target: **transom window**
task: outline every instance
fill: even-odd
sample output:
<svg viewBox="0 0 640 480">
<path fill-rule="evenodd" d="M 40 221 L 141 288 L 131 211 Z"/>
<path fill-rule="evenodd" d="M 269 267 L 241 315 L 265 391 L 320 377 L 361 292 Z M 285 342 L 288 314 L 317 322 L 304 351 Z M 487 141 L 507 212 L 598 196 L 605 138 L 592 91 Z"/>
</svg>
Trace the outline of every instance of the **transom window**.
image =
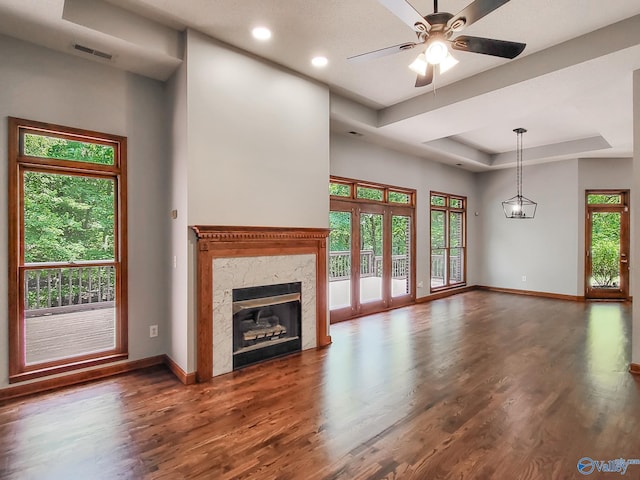
<svg viewBox="0 0 640 480">
<path fill-rule="evenodd" d="M 587 193 L 587 204 L 592 205 L 619 205 L 623 204 L 623 194 L 620 193 L 597 192 L 593 193 Z"/>
<path fill-rule="evenodd" d="M 127 354 L 126 223 L 126 138 L 112 135 L 18 119 L 9 118 L 9 268 L 12 281 L 9 285 L 9 313 L 10 381 L 14 382 L 125 358 Z"/>
<path fill-rule="evenodd" d="M 369 183 L 338 177 L 331 176 L 329 187 L 329 192 L 330 196 L 335 198 L 352 199 L 358 201 L 369 202 L 373 201 L 385 204 L 415 206 L 415 190 Z"/>
</svg>

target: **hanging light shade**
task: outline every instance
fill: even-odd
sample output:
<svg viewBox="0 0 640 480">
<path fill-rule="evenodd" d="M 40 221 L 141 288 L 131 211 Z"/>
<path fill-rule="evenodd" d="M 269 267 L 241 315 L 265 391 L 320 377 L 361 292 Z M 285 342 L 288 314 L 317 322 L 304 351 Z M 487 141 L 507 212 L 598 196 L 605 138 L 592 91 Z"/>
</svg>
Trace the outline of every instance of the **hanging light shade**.
<svg viewBox="0 0 640 480">
<path fill-rule="evenodd" d="M 501 203 L 506 217 L 514 219 L 531 219 L 535 217 L 537 207 L 537 203 L 522 195 L 522 157 L 523 153 L 522 136 L 527 130 L 523 128 L 513 129 L 517 136 L 516 161 L 516 176 L 517 194 L 513 197 Z"/>
</svg>

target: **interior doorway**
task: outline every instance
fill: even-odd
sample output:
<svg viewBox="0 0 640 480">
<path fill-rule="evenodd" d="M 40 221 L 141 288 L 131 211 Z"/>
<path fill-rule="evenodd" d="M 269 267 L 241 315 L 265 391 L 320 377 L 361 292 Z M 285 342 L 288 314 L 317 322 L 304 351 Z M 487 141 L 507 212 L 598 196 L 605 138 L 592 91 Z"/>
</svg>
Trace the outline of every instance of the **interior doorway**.
<svg viewBox="0 0 640 480">
<path fill-rule="evenodd" d="M 627 300 L 629 296 L 629 254 L 630 250 L 629 229 L 629 190 L 586 190 L 585 247 L 585 298 L 590 299 L 604 299 Z"/>
</svg>

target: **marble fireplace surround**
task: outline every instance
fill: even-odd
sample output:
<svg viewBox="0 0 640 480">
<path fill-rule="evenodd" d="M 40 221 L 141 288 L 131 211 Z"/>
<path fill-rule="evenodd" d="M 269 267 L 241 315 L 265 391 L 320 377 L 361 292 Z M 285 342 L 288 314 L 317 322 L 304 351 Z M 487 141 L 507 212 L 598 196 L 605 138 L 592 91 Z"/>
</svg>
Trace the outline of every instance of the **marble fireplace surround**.
<svg viewBox="0 0 640 480">
<path fill-rule="evenodd" d="M 231 292 L 233 288 L 302 281 L 302 335 L 303 349 L 324 346 L 331 343 L 331 338 L 328 334 L 327 295 L 327 251 L 326 242 L 329 230 L 314 228 L 207 226 L 191 226 L 197 238 L 197 382 L 209 381 L 214 376 L 231 371 L 232 353 L 231 320 Z"/>
</svg>

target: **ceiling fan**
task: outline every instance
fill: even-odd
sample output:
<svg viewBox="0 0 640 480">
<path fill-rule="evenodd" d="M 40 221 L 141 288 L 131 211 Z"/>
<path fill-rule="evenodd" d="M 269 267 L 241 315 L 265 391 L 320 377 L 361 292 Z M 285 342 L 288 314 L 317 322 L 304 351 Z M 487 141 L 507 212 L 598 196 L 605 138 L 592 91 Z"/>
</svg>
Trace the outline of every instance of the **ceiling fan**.
<svg viewBox="0 0 640 480">
<path fill-rule="evenodd" d="M 418 38 L 418 42 L 409 42 L 350 57 L 347 61 L 354 62 L 372 59 L 408 50 L 424 45 L 424 50 L 409 67 L 418 74 L 415 86 L 420 87 L 433 83 L 434 65 L 439 65 L 439 72 L 443 73 L 459 62 L 451 54 L 449 49 L 478 53 L 511 59 L 517 57 L 527 45 L 523 43 L 463 35 L 452 38 L 452 36 L 508 2 L 510 0 L 476 0 L 455 15 L 438 11 L 438 0 L 434 0 L 434 12 L 423 17 L 405 0 L 378 0 L 401 20 L 413 29 Z"/>
</svg>

